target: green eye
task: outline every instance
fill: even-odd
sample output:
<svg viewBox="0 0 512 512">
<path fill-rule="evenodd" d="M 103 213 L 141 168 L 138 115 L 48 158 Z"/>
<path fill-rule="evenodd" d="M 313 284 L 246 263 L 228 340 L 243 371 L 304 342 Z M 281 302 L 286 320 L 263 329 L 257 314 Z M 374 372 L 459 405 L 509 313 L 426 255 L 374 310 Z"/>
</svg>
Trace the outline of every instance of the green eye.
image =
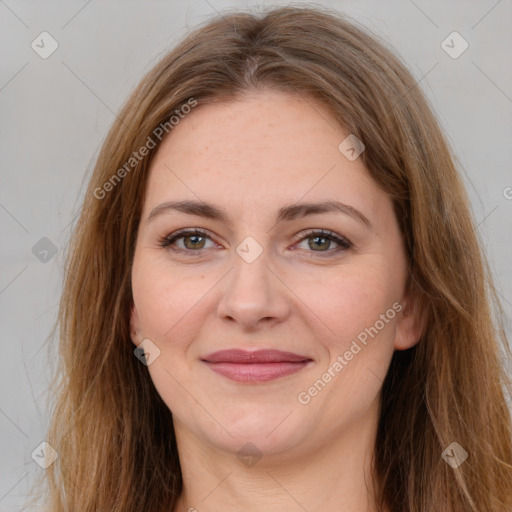
<svg viewBox="0 0 512 512">
<path fill-rule="evenodd" d="M 324 249 L 328 249 L 332 241 L 332 240 L 324 236 L 320 237 L 316 236 L 311 238 L 309 238 L 309 247 L 313 249 L 315 248 Z M 313 240 L 313 242 L 310 241 Z"/>
<path fill-rule="evenodd" d="M 308 246 L 313 252 L 322 253 L 337 253 L 337 252 L 349 249 L 352 245 L 348 240 L 333 233 L 334 232 L 323 230 L 318 231 L 311 231 L 301 238 L 300 242 L 308 241 Z M 329 249 L 332 243 L 333 242 L 339 246 L 329 251 Z"/>
<path fill-rule="evenodd" d="M 181 230 L 170 236 L 166 237 L 159 242 L 162 247 L 169 247 L 169 248 L 179 240 L 183 239 L 183 243 L 184 247 L 173 248 L 173 250 L 191 252 L 197 252 L 200 250 L 205 248 L 206 241 L 212 239 L 204 231 L 197 229 L 191 230 Z"/>
<path fill-rule="evenodd" d="M 328 256 L 351 248 L 352 244 L 347 239 L 327 230 L 310 230 L 309 232 L 300 234 L 299 244 L 308 241 L 307 248 L 302 248 L 308 252 L 324 253 Z M 177 252 L 194 253 L 201 253 L 201 249 L 207 249 L 206 244 L 209 241 L 214 243 L 206 231 L 197 228 L 195 229 L 184 229 L 164 238 L 160 242 L 161 247 L 167 247 Z M 183 247 L 175 247 L 175 243 L 183 239 Z M 336 243 L 337 247 L 330 249 L 332 243 Z"/>
<path fill-rule="evenodd" d="M 204 246 L 206 238 L 202 235 L 193 234 L 191 235 L 184 235 L 180 237 L 178 237 L 184 239 L 184 245 L 189 249 L 202 249 Z M 187 243 L 187 241 L 190 242 L 190 247 Z"/>
</svg>

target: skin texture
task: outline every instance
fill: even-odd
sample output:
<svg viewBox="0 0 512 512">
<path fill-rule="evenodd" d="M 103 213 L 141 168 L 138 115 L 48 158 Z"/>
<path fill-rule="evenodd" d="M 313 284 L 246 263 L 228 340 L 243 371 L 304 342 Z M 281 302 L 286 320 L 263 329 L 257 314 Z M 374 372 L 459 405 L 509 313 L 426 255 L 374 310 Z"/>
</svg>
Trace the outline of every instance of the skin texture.
<svg viewBox="0 0 512 512">
<path fill-rule="evenodd" d="M 148 338 L 161 352 L 148 367 L 154 385 L 173 415 L 185 487 L 177 510 L 232 511 L 344 510 L 356 512 L 375 510 L 369 478 L 378 417 L 380 391 L 394 350 L 408 349 L 418 341 L 420 329 L 411 299 L 403 294 L 407 275 L 405 250 L 390 198 L 377 188 L 359 158 L 350 162 L 337 147 L 348 135 L 323 106 L 311 100 L 276 91 L 252 91 L 236 101 L 200 105 L 175 127 L 152 162 L 133 265 L 132 342 L 137 345 Z M 308 356 L 312 361 L 299 372 L 266 382 L 235 382 L 212 371 L 200 358 L 215 351 L 232 348 L 284 350 Z M 301 202 L 320 202 L 329 200 L 340 201 L 357 209 L 372 223 L 371 229 L 350 215 L 336 211 L 275 223 L 278 209 Z M 150 211 L 165 201 L 190 199 L 213 203 L 226 211 L 228 223 L 170 210 L 148 219 Z M 396 302 L 402 308 L 359 350 L 340 372 L 333 372 L 333 365 L 364 329 L 373 326 Z M 176 253 L 158 242 L 182 228 L 207 230 L 209 239 L 180 238 L 171 246 L 186 252 Z M 302 231 L 327 229 L 353 243 L 349 249 L 335 251 L 341 246 Z M 247 237 L 253 237 L 263 252 L 249 264 L 236 250 Z M 330 369 L 335 375 L 305 405 L 297 399 Z M 240 460 L 252 450 L 262 458 Z"/>
</svg>

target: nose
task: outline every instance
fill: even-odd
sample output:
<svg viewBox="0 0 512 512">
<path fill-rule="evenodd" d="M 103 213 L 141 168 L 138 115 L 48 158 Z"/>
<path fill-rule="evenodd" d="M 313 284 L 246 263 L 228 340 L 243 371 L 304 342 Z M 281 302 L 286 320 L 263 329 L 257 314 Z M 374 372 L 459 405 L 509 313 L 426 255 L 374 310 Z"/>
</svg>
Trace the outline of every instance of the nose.
<svg viewBox="0 0 512 512">
<path fill-rule="evenodd" d="M 234 267 L 223 281 L 221 291 L 222 295 L 217 308 L 218 315 L 222 320 L 237 324 L 245 331 L 252 331 L 265 326 L 269 327 L 285 320 L 290 314 L 291 307 L 290 291 L 277 272 L 270 268 L 268 260 L 264 251 L 256 260 L 249 263 L 242 258 L 238 254 L 234 254 Z"/>
</svg>

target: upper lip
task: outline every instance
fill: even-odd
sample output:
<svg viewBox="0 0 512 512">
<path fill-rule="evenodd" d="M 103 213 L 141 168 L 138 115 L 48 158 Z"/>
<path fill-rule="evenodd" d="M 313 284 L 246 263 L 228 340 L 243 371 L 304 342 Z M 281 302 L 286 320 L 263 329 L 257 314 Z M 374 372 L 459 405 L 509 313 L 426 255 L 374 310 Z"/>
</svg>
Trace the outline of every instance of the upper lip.
<svg viewBox="0 0 512 512">
<path fill-rule="evenodd" d="M 294 353 L 275 350 L 265 350 L 249 351 L 238 349 L 229 349 L 215 352 L 203 357 L 201 360 L 212 363 L 231 363 L 246 364 L 292 362 L 296 363 L 310 361 L 310 357 Z"/>
</svg>

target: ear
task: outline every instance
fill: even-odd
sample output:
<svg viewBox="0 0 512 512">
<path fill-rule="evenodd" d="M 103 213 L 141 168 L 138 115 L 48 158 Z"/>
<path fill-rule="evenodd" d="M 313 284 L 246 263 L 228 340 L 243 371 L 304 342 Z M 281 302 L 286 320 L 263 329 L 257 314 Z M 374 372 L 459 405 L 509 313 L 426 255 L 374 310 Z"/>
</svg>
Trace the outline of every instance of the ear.
<svg viewBox="0 0 512 512">
<path fill-rule="evenodd" d="M 139 315 L 136 306 L 132 305 L 130 316 L 130 334 L 132 341 L 135 346 L 138 346 L 142 341 L 142 340 Z"/>
<path fill-rule="evenodd" d="M 403 309 L 398 313 L 397 318 L 396 331 L 394 345 L 395 350 L 405 350 L 410 348 L 417 344 L 424 331 L 425 325 L 425 318 L 424 309 L 420 307 L 420 302 L 419 298 L 411 293 L 408 293 L 400 303 Z"/>
</svg>

